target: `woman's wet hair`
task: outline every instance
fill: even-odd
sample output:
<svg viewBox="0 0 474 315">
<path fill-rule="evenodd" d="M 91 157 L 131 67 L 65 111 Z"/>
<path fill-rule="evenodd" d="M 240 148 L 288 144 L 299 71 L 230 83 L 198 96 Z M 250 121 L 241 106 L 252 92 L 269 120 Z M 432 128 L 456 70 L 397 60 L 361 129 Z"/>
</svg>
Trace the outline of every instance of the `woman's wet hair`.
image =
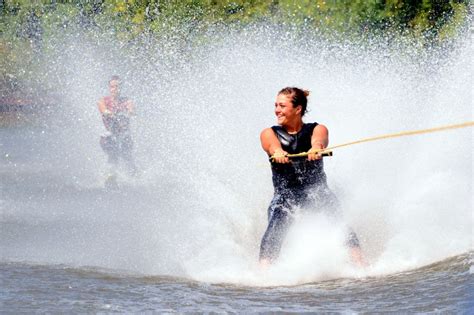
<svg viewBox="0 0 474 315">
<path fill-rule="evenodd" d="M 291 97 L 291 100 L 293 107 L 300 106 L 302 107 L 302 117 L 307 111 L 307 97 L 309 96 L 310 92 L 311 91 L 301 89 L 296 87 L 286 87 L 279 91 L 278 95 L 283 94 Z"/>
</svg>

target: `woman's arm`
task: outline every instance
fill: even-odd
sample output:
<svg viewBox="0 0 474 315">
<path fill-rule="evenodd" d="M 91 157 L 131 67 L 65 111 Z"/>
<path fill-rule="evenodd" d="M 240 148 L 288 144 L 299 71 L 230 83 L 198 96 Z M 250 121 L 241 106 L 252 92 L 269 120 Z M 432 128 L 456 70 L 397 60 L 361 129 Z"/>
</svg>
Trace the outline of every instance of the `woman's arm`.
<svg viewBox="0 0 474 315">
<path fill-rule="evenodd" d="M 261 133 L 260 138 L 262 147 L 267 154 L 274 157 L 274 161 L 278 163 L 289 163 L 288 157 L 286 156 L 288 153 L 282 149 L 281 145 L 277 137 L 274 132 L 271 128 L 265 128 Z"/>
<path fill-rule="evenodd" d="M 318 151 L 327 147 L 329 142 L 328 135 L 328 129 L 323 125 L 319 124 L 314 128 L 311 139 L 311 143 L 312 147 L 308 152 L 308 160 L 313 161 L 311 160 L 316 160 L 321 159 L 321 155 L 318 154 Z"/>
</svg>

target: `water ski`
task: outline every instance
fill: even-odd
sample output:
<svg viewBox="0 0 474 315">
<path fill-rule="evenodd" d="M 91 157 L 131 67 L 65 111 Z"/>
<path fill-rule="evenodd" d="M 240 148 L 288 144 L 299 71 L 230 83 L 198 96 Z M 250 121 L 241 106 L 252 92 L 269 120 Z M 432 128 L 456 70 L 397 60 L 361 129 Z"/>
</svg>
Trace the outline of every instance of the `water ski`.
<svg viewBox="0 0 474 315">
<path fill-rule="evenodd" d="M 110 174 L 106 179 L 104 185 L 106 189 L 115 190 L 119 188 L 117 180 L 117 176 L 114 174 Z"/>
</svg>

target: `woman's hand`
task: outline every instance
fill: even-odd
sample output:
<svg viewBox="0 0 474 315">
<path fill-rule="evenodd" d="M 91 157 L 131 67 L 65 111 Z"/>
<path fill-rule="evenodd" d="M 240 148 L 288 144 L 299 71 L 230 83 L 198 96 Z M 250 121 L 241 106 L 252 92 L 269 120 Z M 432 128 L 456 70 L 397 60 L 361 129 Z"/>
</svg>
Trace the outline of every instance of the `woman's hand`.
<svg viewBox="0 0 474 315">
<path fill-rule="evenodd" d="M 289 158 L 287 157 L 288 153 L 282 149 L 280 148 L 275 150 L 272 156 L 273 157 L 273 161 L 277 163 L 289 163 Z"/>
<path fill-rule="evenodd" d="M 318 152 L 320 152 L 324 149 L 320 148 L 316 148 L 312 147 L 307 153 L 308 153 L 308 161 L 312 161 L 321 159 L 322 157 L 322 155 Z"/>
</svg>

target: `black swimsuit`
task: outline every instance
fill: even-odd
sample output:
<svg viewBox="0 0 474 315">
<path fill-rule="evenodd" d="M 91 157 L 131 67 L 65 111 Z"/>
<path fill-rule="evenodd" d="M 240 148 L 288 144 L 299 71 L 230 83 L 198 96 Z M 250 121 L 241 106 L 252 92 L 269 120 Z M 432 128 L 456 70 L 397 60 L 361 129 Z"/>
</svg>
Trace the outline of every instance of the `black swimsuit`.
<svg viewBox="0 0 474 315">
<path fill-rule="evenodd" d="M 271 163 L 272 173 L 272 178 L 274 189 L 274 196 L 268 209 L 268 226 L 261 243 L 260 250 L 260 259 L 266 259 L 273 261 L 278 257 L 284 237 L 292 221 L 292 213 L 295 206 L 303 207 L 308 205 L 336 213 L 339 207 L 337 199 L 327 185 L 327 181 L 322 159 L 313 161 L 308 161 L 306 156 L 299 158 L 292 158 L 290 163 Z M 306 152 L 311 149 L 311 139 L 314 128 L 319 124 L 317 123 L 303 124 L 301 131 L 295 134 L 289 134 L 282 126 L 273 126 L 272 128 L 281 144 L 283 150 L 291 154 Z M 358 246 L 357 236 L 350 234 L 350 245 Z"/>
<path fill-rule="evenodd" d="M 323 160 L 308 161 L 306 156 L 299 158 L 292 158 L 290 163 L 271 163 L 273 185 L 276 193 L 294 193 L 298 194 L 306 189 L 316 185 L 326 185 L 326 175 L 323 168 Z M 308 124 L 303 124 L 302 128 L 297 134 L 289 134 L 282 126 L 273 126 L 272 128 L 281 144 L 283 150 L 291 154 L 306 152 L 311 149 L 311 137 L 314 129 L 319 123 L 312 123 Z"/>
</svg>

